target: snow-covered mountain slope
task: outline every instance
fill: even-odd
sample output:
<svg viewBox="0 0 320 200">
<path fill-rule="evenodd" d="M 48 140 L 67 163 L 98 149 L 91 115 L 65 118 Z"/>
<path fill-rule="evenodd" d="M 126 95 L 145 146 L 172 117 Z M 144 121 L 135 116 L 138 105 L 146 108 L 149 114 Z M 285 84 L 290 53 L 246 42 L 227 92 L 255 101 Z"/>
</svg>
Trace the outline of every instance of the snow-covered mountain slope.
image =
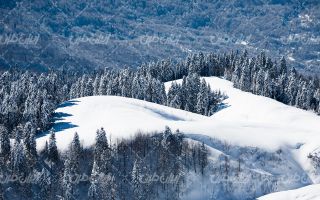
<svg viewBox="0 0 320 200">
<path fill-rule="evenodd" d="M 283 145 L 295 147 L 299 143 L 312 143 L 315 138 L 319 138 L 320 118 L 315 114 L 283 104 L 274 100 L 264 97 L 255 95 L 233 88 L 232 83 L 223 79 L 215 77 L 208 77 L 204 79 L 210 84 L 212 89 L 221 91 L 227 94 L 229 98 L 224 101 L 227 107 L 210 117 L 210 122 L 204 121 L 199 122 L 199 127 L 192 126 L 188 129 L 190 132 L 199 133 L 225 140 L 242 145 L 257 146 L 272 149 L 276 149 Z M 171 83 L 166 83 L 167 89 Z M 202 126 L 201 131 L 198 128 Z M 189 130 L 197 130 L 199 131 L 191 131 Z M 182 82 L 180 80 L 176 82 Z"/>
<path fill-rule="evenodd" d="M 57 118 L 53 128 L 56 130 L 57 144 L 60 149 L 66 149 L 72 139 L 75 132 L 77 132 L 85 147 L 94 144 L 96 132 L 97 129 L 103 127 L 106 129 L 108 136 L 112 139 L 133 136 L 138 130 L 147 131 L 152 131 L 161 130 L 167 125 L 177 125 L 174 127 L 180 127 L 181 124 L 205 120 L 207 117 L 200 115 L 148 102 L 135 99 L 113 96 L 96 96 L 92 97 L 87 97 L 76 99 L 66 102 L 59 107 L 56 111 Z M 43 146 L 44 141 L 48 139 L 48 135 L 38 138 L 38 143 L 39 147 Z"/>
<path fill-rule="evenodd" d="M 233 182 L 234 196 L 247 194 L 237 199 L 256 197 L 272 192 L 298 188 L 309 184 L 320 183 L 320 171 L 308 156 L 320 146 L 320 117 L 313 113 L 285 105 L 269 98 L 255 95 L 233 88 L 232 83 L 223 79 L 215 77 L 207 77 L 206 80 L 214 90 L 220 90 L 229 96 L 224 102 L 227 106 L 212 116 L 208 117 L 136 99 L 112 96 L 98 96 L 75 99 L 64 103 L 56 111 L 57 117 L 54 127 L 56 131 L 57 145 L 62 150 L 66 149 L 76 131 L 85 147 L 93 144 L 96 136 L 95 132 L 99 127 L 104 127 L 112 141 L 122 137 L 127 138 L 132 136 L 138 131 L 161 131 L 166 124 L 174 130 L 179 129 L 192 140 L 203 142 L 209 147 L 212 153 L 211 162 L 211 172 L 217 171 L 216 167 L 225 162 L 225 156 L 228 156 L 228 164 L 235 172 L 241 163 L 241 174 L 229 174 L 229 181 Z M 211 191 L 214 184 L 218 187 L 225 184 L 223 174 L 215 173 L 211 178 L 218 181 L 207 183 L 211 195 L 216 191 Z M 38 148 L 42 148 L 49 135 L 45 135 L 37 139 Z M 166 84 L 167 90 L 171 83 Z M 214 194 L 218 196 L 224 194 Z"/>
<path fill-rule="evenodd" d="M 258 198 L 260 200 L 319 200 L 320 198 L 320 184 L 315 184 L 317 185 L 312 185 L 301 188 L 294 190 L 285 191 L 281 192 L 274 193 Z"/>
<path fill-rule="evenodd" d="M 294 148 L 302 146 L 302 148 L 309 152 L 318 147 L 317 142 L 320 138 L 320 117 L 313 113 L 282 104 L 274 100 L 264 97 L 255 95 L 233 88 L 232 83 L 223 79 L 215 77 L 207 77 L 206 80 L 214 90 L 220 90 L 229 96 L 224 102 L 226 107 L 212 116 L 208 117 L 152 103 L 134 99 L 111 96 L 98 96 L 75 99 L 64 103 L 56 110 L 57 118 L 54 127 L 58 132 L 57 134 L 58 146 L 64 149 L 76 130 L 79 134 L 80 138 L 84 139 L 84 145 L 90 145 L 94 140 L 95 130 L 103 126 L 113 138 L 120 137 L 127 137 L 133 134 L 138 130 L 149 131 L 162 130 L 164 125 L 168 125 L 174 129 L 178 128 L 182 131 L 188 134 L 199 134 L 225 140 L 232 144 L 244 146 L 256 146 L 271 150 L 276 150 L 283 146 Z M 48 137 L 38 138 L 38 144 L 41 146 Z M 307 143 L 310 148 L 305 149 L 307 145 L 301 145 Z M 167 89 L 171 83 L 166 83 Z"/>
</svg>

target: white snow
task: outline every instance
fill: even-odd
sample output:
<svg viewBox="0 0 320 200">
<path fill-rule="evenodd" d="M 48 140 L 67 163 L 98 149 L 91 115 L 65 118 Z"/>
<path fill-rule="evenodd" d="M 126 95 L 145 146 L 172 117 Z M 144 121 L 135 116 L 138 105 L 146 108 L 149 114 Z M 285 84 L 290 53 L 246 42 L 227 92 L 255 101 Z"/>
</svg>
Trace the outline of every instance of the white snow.
<svg viewBox="0 0 320 200">
<path fill-rule="evenodd" d="M 281 147 L 287 147 L 295 149 L 298 144 L 303 144 L 301 149 L 307 153 L 320 146 L 317 142 L 320 141 L 320 117 L 313 113 L 282 104 L 274 100 L 264 97 L 255 95 L 233 88 L 232 83 L 223 79 L 216 77 L 206 77 L 206 81 L 210 84 L 212 89 L 221 91 L 227 94 L 229 98 L 224 101 L 227 107 L 210 117 L 200 115 L 156 104 L 134 99 L 112 96 L 97 96 L 80 98 L 71 101 L 71 105 L 67 106 L 62 106 L 55 111 L 58 113 L 63 113 L 69 115 L 63 117 L 55 122 L 55 129 L 61 129 L 61 122 L 67 128 L 56 133 L 58 147 L 65 150 L 74 134 L 77 131 L 85 146 L 92 145 L 94 141 L 96 128 L 104 127 L 113 138 L 130 137 L 138 130 L 149 131 L 162 130 L 166 124 L 174 129 L 178 128 L 185 133 L 190 134 L 201 134 L 227 141 L 232 144 L 236 144 L 244 146 L 255 146 L 270 150 L 275 150 Z M 36 139 L 40 149 L 48 138 L 48 135 Z M 171 84 L 169 81 L 166 85 L 167 90 Z M 75 127 L 68 128 L 67 122 Z"/>
<path fill-rule="evenodd" d="M 128 138 L 134 135 L 138 131 L 162 131 L 167 124 L 172 130 L 179 129 L 184 133 L 199 139 L 208 140 L 208 137 L 220 140 L 232 145 L 257 147 L 265 150 L 274 152 L 279 149 L 285 152 L 294 167 L 290 170 L 301 174 L 306 173 L 310 181 L 305 184 L 316 183 L 320 183 L 319 176 L 315 175 L 310 160 L 306 156 L 320 147 L 320 117 L 313 113 L 289 106 L 268 98 L 241 91 L 234 88 L 232 83 L 223 79 L 216 77 L 208 77 L 204 79 L 210 84 L 212 89 L 221 91 L 228 95 L 228 99 L 224 100 L 226 107 L 210 117 L 200 115 L 136 99 L 113 96 L 99 96 L 87 97 L 76 99 L 66 102 L 59 107 L 56 111 L 58 118 L 55 122 L 54 128 L 56 131 L 57 144 L 60 150 L 66 150 L 73 137 L 74 133 L 78 132 L 82 144 L 86 147 L 95 143 L 96 130 L 101 127 L 105 128 L 108 138 L 114 141 L 120 138 Z M 46 133 L 37 139 L 37 145 L 40 150 L 50 136 Z M 291 185 L 279 188 L 283 189 L 289 189 L 304 186 L 302 185 Z M 219 151 L 213 149 L 214 157 L 218 157 Z M 166 84 L 166 91 L 171 84 L 171 81 Z M 176 81 L 181 83 L 181 79 Z"/>
<path fill-rule="evenodd" d="M 291 61 L 295 61 L 295 58 L 291 57 L 293 56 L 288 56 L 288 59 Z"/>
<path fill-rule="evenodd" d="M 314 184 L 316 185 L 311 185 L 297 189 L 274 193 L 266 195 L 262 197 L 258 198 L 258 200 L 319 200 L 320 198 L 320 184 Z"/>
<path fill-rule="evenodd" d="M 248 44 L 248 42 L 244 41 L 242 41 L 239 43 L 245 46 L 249 45 Z"/>
<path fill-rule="evenodd" d="M 96 132 L 98 128 L 104 127 L 109 137 L 113 139 L 133 136 L 138 130 L 149 131 L 163 130 L 166 125 L 170 125 L 184 123 L 193 123 L 193 121 L 201 121 L 208 118 L 204 116 L 148 102 L 135 99 L 113 96 L 94 96 L 92 97 L 86 97 L 72 100 L 64 103 L 55 112 L 63 117 L 55 121 L 54 129 L 56 130 L 56 138 L 59 149 L 65 150 L 71 141 L 75 132 L 77 132 L 84 146 L 89 146 L 94 144 Z M 46 135 L 37 139 L 37 144 L 39 148 L 42 148 L 50 135 Z"/>
</svg>

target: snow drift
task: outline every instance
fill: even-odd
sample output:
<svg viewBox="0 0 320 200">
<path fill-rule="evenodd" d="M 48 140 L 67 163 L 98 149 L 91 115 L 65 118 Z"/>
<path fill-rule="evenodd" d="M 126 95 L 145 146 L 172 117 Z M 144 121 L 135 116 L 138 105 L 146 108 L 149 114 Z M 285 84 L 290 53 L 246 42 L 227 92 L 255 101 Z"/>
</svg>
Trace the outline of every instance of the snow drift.
<svg viewBox="0 0 320 200">
<path fill-rule="evenodd" d="M 140 100 L 114 96 L 97 96 L 80 98 L 65 102 L 56 111 L 56 119 L 53 127 L 56 131 L 57 145 L 62 151 L 67 148 L 76 131 L 85 147 L 94 144 L 95 138 L 95 132 L 99 127 L 104 127 L 110 140 L 114 141 L 118 138 L 126 138 L 130 137 L 140 130 L 149 132 L 162 130 L 167 125 L 173 129 L 179 129 L 192 140 L 203 142 L 210 148 L 213 156 L 211 160 L 213 164 L 221 164 L 221 155 L 227 156 L 230 160 L 230 165 L 236 168 L 239 152 L 244 156 L 243 165 L 244 171 L 249 175 L 243 175 L 241 182 L 249 184 L 239 184 L 233 187 L 235 194 L 241 195 L 245 189 L 252 187 L 251 183 L 262 179 L 271 181 L 270 189 L 259 189 L 257 195 L 269 192 L 297 188 L 306 185 L 320 182 L 318 172 L 307 155 L 319 147 L 320 135 L 320 118 L 316 114 L 289 106 L 268 98 L 241 91 L 233 87 L 231 82 L 215 77 L 204 78 L 212 89 L 224 92 L 229 97 L 224 101 L 225 107 L 210 117 L 200 115 Z M 40 149 L 50 136 L 45 134 L 37 139 L 37 144 Z M 292 176 L 296 173 L 302 180 L 283 181 L 283 177 Z M 172 82 L 167 82 L 166 89 L 170 86 Z M 233 177 L 240 177 L 236 173 Z M 218 174 L 214 179 L 219 179 Z M 242 185 L 248 187 L 243 189 Z M 265 187 L 263 183 L 260 187 Z"/>
</svg>

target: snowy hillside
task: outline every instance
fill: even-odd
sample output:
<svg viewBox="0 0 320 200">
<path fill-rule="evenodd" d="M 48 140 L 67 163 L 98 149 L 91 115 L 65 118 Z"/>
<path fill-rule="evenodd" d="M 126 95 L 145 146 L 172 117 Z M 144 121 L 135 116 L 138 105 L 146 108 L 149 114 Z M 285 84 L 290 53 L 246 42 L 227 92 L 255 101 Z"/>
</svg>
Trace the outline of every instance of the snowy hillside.
<svg viewBox="0 0 320 200">
<path fill-rule="evenodd" d="M 79 132 L 80 138 L 85 138 L 85 144 L 90 145 L 93 140 L 96 129 L 102 126 L 114 137 L 126 137 L 132 135 L 138 130 L 162 129 L 166 125 L 177 128 L 186 133 L 193 134 L 200 134 L 225 140 L 231 143 L 246 146 L 255 146 L 262 147 L 266 149 L 275 150 L 283 145 L 295 149 L 296 145 L 303 144 L 303 149 L 310 145 L 310 148 L 305 150 L 309 152 L 317 147 L 316 140 L 320 138 L 318 131 L 320 128 L 320 119 L 316 114 L 282 104 L 274 100 L 264 97 L 255 95 L 241 91 L 232 87 L 232 83 L 223 79 L 215 77 L 206 78 L 212 89 L 219 90 L 227 94 L 229 98 L 224 101 L 226 107 L 211 117 L 207 117 L 192 113 L 160 105 L 139 100 L 121 97 L 109 96 L 101 96 L 80 98 L 63 103 L 56 111 L 58 117 L 54 127 L 57 132 L 58 147 L 63 148 L 68 144 L 68 135 L 70 140 L 75 131 Z M 41 137 L 38 140 L 40 147 L 48 137 Z M 171 83 L 167 83 L 165 87 L 169 87 Z M 64 139 L 59 139 L 62 135 Z"/>
<path fill-rule="evenodd" d="M 94 144 L 96 130 L 101 127 L 105 128 L 108 138 L 114 141 L 118 138 L 128 138 L 132 136 L 138 131 L 161 131 L 166 124 L 173 129 L 179 129 L 192 140 L 203 142 L 209 147 L 212 155 L 210 159 L 213 172 L 216 166 L 220 166 L 224 155 L 230 159 L 230 166 L 236 170 L 240 162 L 241 156 L 242 174 L 230 174 L 230 181 L 235 191 L 233 194 L 239 198 L 257 197 L 272 192 L 298 188 L 309 184 L 320 183 L 319 171 L 307 156 L 319 147 L 320 135 L 320 118 L 313 113 L 285 105 L 274 100 L 244 92 L 234 88 L 231 82 L 215 77 L 207 77 L 206 80 L 214 90 L 220 90 L 229 96 L 224 102 L 226 107 L 210 117 L 204 116 L 140 100 L 111 96 L 98 96 L 75 99 L 64 103 L 56 111 L 56 121 L 54 127 L 56 131 L 57 145 L 62 150 L 67 148 L 75 132 L 78 132 L 80 139 L 84 146 L 88 146 Z M 37 144 L 40 149 L 50 135 L 46 135 L 37 139 Z M 214 180 L 223 180 L 223 176 L 215 173 Z M 213 194 L 211 182 L 205 186 L 211 190 L 206 194 Z M 247 196 L 240 196 L 245 189 Z M 166 84 L 166 88 L 170 87 L 170 82 Z M 268 181 L 267 185 L 262 181 Z M 236 182 L 231 178 L 236 178 Z M 214 194 L 220 196 L 224 194 Z"/>
<path fill-rule="evenodd" d="M 273 193 L 259 198 L 259 200 L 319 200 L 320 198 L 320 185 L 318 184 L 316 185 L 314 185 L 308 186 L 294 190 L 292 190 L 281 192 Z"/>
<path fill-rule="evenodd" d="M 108 137 L 111 137 L 112 139 L 131 136 L 139 130 L 147 130 L 154 131 L 163 129 L 165 125 L 175 125 L 178 127 L 185 123 L 194 123 L 194 121 L 201 121 L 207 118 L 204 116 L 152 103 L 134 99 L 112 96 L 96 96 L 92 97 L 81 98 L 66 102 L 56 110 L 57 120 L 53 128 L 57 131 L 57 144 L 59 148 L 63 149 L 67 148 L 75 132 L 78 132 L 80 139 L 82 139 L 85 146 L 93 145 L 95 138 L 95 133 L 98 128 L 103 127 L 107 130 Z M 39 146 L 43 145 L 48 136 L 38 138 Z"/>
</svg>

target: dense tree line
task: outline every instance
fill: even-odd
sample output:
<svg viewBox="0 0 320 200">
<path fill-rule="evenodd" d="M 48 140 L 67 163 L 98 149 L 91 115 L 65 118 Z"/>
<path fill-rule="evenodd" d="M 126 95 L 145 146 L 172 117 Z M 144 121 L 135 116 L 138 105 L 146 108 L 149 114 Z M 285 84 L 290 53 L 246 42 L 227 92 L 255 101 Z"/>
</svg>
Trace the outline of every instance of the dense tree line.
<svg viewBox="0 0 320 200">
<path fill-rule="evenodd" d="M 57 147 L 54 130 L 50 130 L 50 138 L 44 149 L 38 155 L 36 148 L 33 131 L 25 127 L 21 130 L 29 140 L 19 138 L 18 133 L 11 148 L 8 142 L 9 134 L 1 125 L 0 134 L 1 147 L 0 151 L 1 155 L 1 197 L 7 199 L 115 199 L 151 199 L 155 198 L 178 199 L 186 192 L 181 189 L 185 183 L 185 177 L 188 172 L 193 172 L 200 175 L 205 175 L 208 162 L 208 150 L 204 144 L 196 143 L 192 144 L 184 140 L 184 135 L 177 130 L 174 134 L 168 126 L 161 132 L 151 134 L 138 132 L 132 139 L 122 139 L 113 144 L 108 143 L 105 130 L 102 128 L 96 131 L 96 144 L 91 148 L 83 148 L 76 132 L 66 152 L 60 152 Z"/>
<path fill-rule="evenodd" d="M 266 96 L 286 104 L 298 107 L 305 110 L 310 110 L 320 114 L 320 92 L 319 81 L 317 77 L 304 77 L 298 74 L 296 70 L 293 68 L 288 69 L 286 61 L 283 57 L 280 61 L 278 65 L 276 61 L 272 61 L 271 58 L 267 58 L 263 52 L 259 56 L 249 59 L 246 52 L 239 58 L 241 58 L 235 66 L 226 70 L 225 77 L 233 82 L 234 86 L 244 91 L 251 92 L 258 95 Z"/>
<path fill-rule="evenodd" d="M 215 53 L 205 54 L 202 53 L 189 55 L 184 62 L 176 63 L 172 63 L 169 61 L 161 61 L 154 63 L 150 63 L 142 66 L 139 70 L 145 73 L 149 73 L 158 79 L 163 81 L 167 81 L 179 79 L 186 75 L 196 73 L 202 76 L 223 76 L 228 80 L 232 81 L 235 87 L 245 91 L 264 96 L 274 99 L 288 105 L 294 106 L 306 110 L 310 110 L 320 114 L 320 82 L 318 76 L 311 77 L 300 74 L 292 67 L 288 67 L 284 57 L 278 60 L 267 57 L 264 52 L 254 57 L 249 57 L 248 52 L 246 51 L 242 53 L 234 52 L 227 54 L 213 54 Z"/>
<path fill-rule="evenodd" d="M 217 111 L 220 107 L 221 102 L 227 97 L 219 92 L 221 91 L 212 92 L 210 87 L 203 78 L 202 81 L 197 73 L 193 73 L 186 77 L 184 76 L 180 85 L 176 82 L 172 82 L 171 86 L 168 91 L 167 98 L 167 105 L 176 108 L 183 109 L 188 111 L 210 116 Z"/>
<path fill-rule="evenodd" d="M 63 72 L 53 72 L 46 74 L 39 74 L 26 71 L 25 73 L 17 70 L 12 70 L 10 71 L 6 71 L 0 74 L 0 124 L 4 125 L 10 132 L 19 126 L 26 124 L 28 122 L 37 130 L 45 130 L 49 128 L 53 112 L 58 104 L 68 99 L 69 88 L 77 75 Z"/>
<path fill-rule="evenodd" d="M 317 77 L 306 77 L 301 75 L 293 68 L 288 68 L 284 58 L 277 62 L 268 57 L 263 53 L 255 57 L 249 58 L 248 53 L 231 52 L 230 54 L 205 54 L 201 53 L 188 56 L 184 62 L 176 63 L 167 60 L 143 64 L 138 70 L 126 69 L 117 70 L 111 69 L 89 73 L 78 73 L 67 71 L 54 71 L 47 73 L 24 72 L 17 70 L 4 71 L 0 75 L 0 122 L 10 133 L 10 139 L 14 138 L 19 129 L 27 124 L 37 133 L 50 128 L 55 108 L 64 101 L 80 97 L 98 95 L 115 95 L 139 99 L 210 116 L 219 109 L 222 101 L 226 97 L 218 91 L 212 91 L 205 81 L 198 76 L 223 76 L 234 83 L 235 87 L 245 91 L 275 99 L 286 104 L 320 113 L 320 94 L 319 81 Z M 167 94 L 163 83 L 167 81 L 173 81 Z M 178 83 L 174 81 L 181 78 L 182 82 Z M 18 137 L 24 138 L 24 134 Z"/>
<path fill-rule="evenodd" d="M 127 69 L 117 70 L 109 69 L 84 74 L 60 71 L 39 74 L 32 72 L 23 72 L 16 70 L 1 72 L 0 78 L 0 175 L 10 176 L 10 181 L 3 181 L 0 185 L 0 193 L 11 199 L 18 198 L 51 199 L 60 198 L 71 199 L 85 196 L 91 199 L 101 199 L 101 195 L 113 199 L 125 199 L 128 194 L 144 200 L 162 196 L 166 198 L 177 198 L 184 192 L 180 190 L 184 182 L 184 172 L 193 171 L 204 175 L 207 162 L 207 151 L 204 144 L 192 146 L 184 141 L 182 133 L 176 132 L 174 135 L 168 127 L 164 132 L 153 135 L 138 134 L 135 138 L 128 140 L 121 140 L 114 144 L 108 144 L 104 129 L 97 130 L 96 145 L 92 148 L 82 148 L 77 133 L 67 152 L 59 152 L 56 144 L 54 131 L 50 132 L 50 139 L 41 153 L 37 154 L 35 138 L 38 133 L 50 128 L 55 108 L 64 101 L 74 98 L 97 95 L 114 95 L 139 99 L 210 116 L 219 109 L 222 101 L 226 96 L 217 91 L 212 91 L 209 85 L 199 76 L 223 76 L 234 83 L 235 87 L 248 92 L 272 98 L 286 104 L 320 113 L 320 96 L 319 81 L 317 77 L 306 77 L 298 74 L 294 68 L 288 68 L 284 57 L 279 61 L 272 60 L 263 53 L 250 59 L 247 52 L 241 53 L 232 53 L 219 55 L 198 53 L 190 56 L 183 62 L 173 63 L 169 60 L 145 64 L 136 70 Z M 178 183 L 165 183 L 157 184 L 152 181 L 141 181 L 141 177 L 150 177 L 154 173 L 166 176 L 182 177 Z M 83 181 L 73 181 L 80 174 L 87 174 L 91 180 Z M 167 81 L 173 81 L 167 93 L 163 83 Z M 31 177 L 37 177 L 32 181 L 25 181 Z M 181 78 L 181 82 L 174 81 Z"/>
<path fill-rule="evenodd" d="M 62 72 L 53 72 L 46 74 L 40 74 L 29 72 L 5 71 L 0 76 L 0 124 L 3 124 L 10 132 L 19 126 L 30 122 L 34 129 L 38 131 L 48 130 L 53 118 L 53 112 L 58 105 L 64 101 L 75 98 L 100 95 L 113 95 L 134 98 L 169 106 L 194 112 L 205 115 L 212 115 L 218 108 L 224 96 L 218 92 L 213 92 L 208 85 L 201 81 L 197 74 L 192 74 L 184 78 L 183 84 L 179 86 L 178 92 L 180 95 L 176 94 L 175 90 L 170 89 L 170 95 L 178 96 L 175 100 L 168 98 L 165 89 L 164 82 L 152 76 L 150 72 L 139 70 L 135 71 L 127 69 L 121 70 L 106 70 L 102 72 L 98 71 L 91 74 L 82 74 L 84 75 L 72 74 L 67 75 Z"/>
</svg>

